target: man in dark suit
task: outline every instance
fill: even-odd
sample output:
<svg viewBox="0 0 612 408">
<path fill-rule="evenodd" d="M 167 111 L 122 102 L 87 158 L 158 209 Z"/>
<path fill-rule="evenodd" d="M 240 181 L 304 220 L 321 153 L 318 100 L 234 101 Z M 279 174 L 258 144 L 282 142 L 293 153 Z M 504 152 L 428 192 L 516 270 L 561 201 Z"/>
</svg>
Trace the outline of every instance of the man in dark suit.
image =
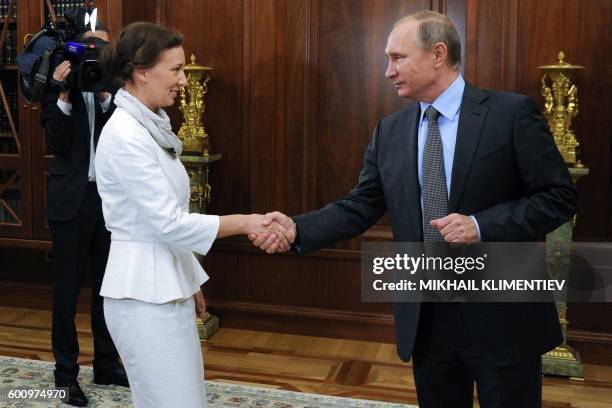
<svg viewBox="0 0 612 408">
<path fill-rule="evenodd" d="M 388 211 L 395 241 L 414 242 L 537 241 L 575 214 L 578 198 L 564 163 L 534 101 L 528 97 L 510 93 L 481 90 L 465 82 L 459 73 L 461 46 L 455 27 L 444 15 L 427 11 L 410 15 L 398 21 L 388 38 L 386 53 L 389 61 L 386 75 L 393 83 L 400 97 L 417 101 L 378 122 L 367 150 L 358 183 L 347 196 L 319 210 L 289 218 L 278 212 L 268 214 L 264 224 L 276 220 L 288 228 L 297 253 L 306 253 L 361 234 Z M 541 405 L 541 355 L 561 343 L 562 337 L 554 303 L 399 303 L 394 303 L 397 349 L 402 360 L 407 361 L 412 357 L 415 381 L 420 407 L 471 408 L 475 382 L 481 407 L 537 407 Z M 262 234 L 249 237 L 260 248 L 273 252 L 283 247 L 275 236 Z"/>
<path fill-rule="evenodd" d="M 52 347 L 56 362 L 55 377 L 56 386 L 68 387 L 69 403 L 76 406 L 86 406 L 88 402 L 77 381 L 79 347 L 75 322 L 77 300 L 89 260 L 92 289 L 91 323 L 94 340 L 94 383 L 99 384 L 113 384 L 128 386 L 127 377 L 119 360 L 117 351 L 107 329 L 103 312 L 103 300 L 99 293 L 103 278 L 110 246 L 110 233 L 106 230 L 102 212 L 101 200 L 96 187 L 94 162 L 96 145 L 102 128 L 114 110 L 111 92 L 82 92 L 74 86 L 69 90 L 47 94 L 43 103 L 43 124 L 47 146 L 55 156 L 50 171 L 46 214 L 52 234 L 54 263 L 54 291 L 52 333 Z M 65 84 L 71 69 L 70 62 L 64 61 L 54 70 L 53 79 Z M 108 33 L 100 23 L 95 32 L 85 31 L 78 39 L 86 41 L 90 37 L 97 37 L 108 42 Z"/>
</svg>

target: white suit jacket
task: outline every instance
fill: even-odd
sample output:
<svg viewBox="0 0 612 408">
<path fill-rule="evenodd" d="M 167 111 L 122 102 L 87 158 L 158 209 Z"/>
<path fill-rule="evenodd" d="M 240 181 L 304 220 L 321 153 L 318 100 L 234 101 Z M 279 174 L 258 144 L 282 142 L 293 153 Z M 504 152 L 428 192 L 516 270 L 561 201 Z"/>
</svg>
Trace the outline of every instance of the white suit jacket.
<svg viewBox="0 0 612 408">
<path fill-rule="evenodd" d="M 111 247 L 101 290 L 101 296 L 118 299 L 126 298 L 155 303 L 163 303 L 190 298 L 208 278 L 206 274 L 191 251 L 206 255 L 217 235 L 219 226 L 219 216 L 190 213 L 188 208 L 190 191 L 188 176 L 182 163 L 160 147 L 145 128 L 122 108 L 117 108 L 102 130 L 97 149 L 95 164 L 98 191 L 102 199 L 102 205 L 106 226 L 111 233 Z"/>
</svg>

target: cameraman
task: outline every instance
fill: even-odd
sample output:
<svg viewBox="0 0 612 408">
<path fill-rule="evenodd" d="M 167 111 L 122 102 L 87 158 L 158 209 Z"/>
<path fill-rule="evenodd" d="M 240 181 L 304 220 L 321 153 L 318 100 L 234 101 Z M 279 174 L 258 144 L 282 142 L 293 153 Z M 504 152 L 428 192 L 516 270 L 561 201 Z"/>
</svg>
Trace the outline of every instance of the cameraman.
<svg viewBox="0 0 612 408">
<path fill-rule="evenodd" d="M 47 216 L 52 235 L 55 270 L 52 328 L 52 348 L 56 362 L 55 375 L 56 386 L 68 387 L 69 405 L 86 406 L 88 401 L 77 381 L 79 366 L 77 362 L 79 351 L 75 321 L 77 298 L 82 285 L 88 261 L 90 265 L 92 290 L 91 321 L 94 344 L 94 383 L 128 386 L 127 376 L 118 358 L 118 354 L 107 329 L 103 311 L 103 301 L 99 294 L 110 247 L 110 233 L 106 230 L 101 205 L 101 200 L 96 187 L 94 162 L 96 145 L 102 128 L 115 109 L 113 98 L 114 92 L 82 92 L 74 86 L 66 91 L 46 93 L 43 103 L 43 124 L 47 146 L 55 156 L 50 171 L 48 191 Z M 80 41 L 93 36 L 109 42 L 108 29 L 99 21 L 94 32 L 86 25 L 75 40 Z M 53 79 L 65 85 L 71 70 L 70 61 L 64 61 L 53 71 Z"/>
</svg>

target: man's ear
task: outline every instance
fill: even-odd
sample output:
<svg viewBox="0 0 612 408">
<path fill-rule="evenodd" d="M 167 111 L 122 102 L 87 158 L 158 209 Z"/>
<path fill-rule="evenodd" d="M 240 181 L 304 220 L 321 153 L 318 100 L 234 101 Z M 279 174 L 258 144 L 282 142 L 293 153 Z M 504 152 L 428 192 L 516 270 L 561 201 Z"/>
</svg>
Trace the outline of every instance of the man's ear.
<svg viewBox="0 0 612 408">
<path fill-rule="evenodd" d="M 448 56 L 448 49 L 445 43 L 441 42 L 437 42 L 434 46 L 433 45 L 432 52 L 434 56 L 434 63 L 437 67 L 438 66 L 445 64 L 447 60 Z"/>
</svg>

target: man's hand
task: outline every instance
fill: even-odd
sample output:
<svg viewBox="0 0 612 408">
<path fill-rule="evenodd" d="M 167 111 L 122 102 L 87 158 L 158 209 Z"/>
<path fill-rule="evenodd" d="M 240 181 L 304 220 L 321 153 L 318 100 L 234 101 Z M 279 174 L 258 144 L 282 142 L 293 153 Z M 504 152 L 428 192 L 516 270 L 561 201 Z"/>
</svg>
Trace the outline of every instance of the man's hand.
<svg viewBox="0 0 612 408">
<path fill-rule="evenodd" d="M 252 241 L 259 236 L 264 237 L 265 235 L 266 245 L 260 249 L 262 249 L 269 253 L 282 252 L 289 250 L 295 234 L 293 234 L 282 224 L 274 220 L 267 220 L 265 215 L 252 214 L 248 216 L 248 221 L 246 227 L 246 233 Z"/>
<path fill-rule="evenodd" d="M 291 218 L 280 212 L 277 211 L 268 213 L 263 217 L 262 225 L 266 227 L 270 227 L 276 224 L 284 230 L 284 237 L 289 244 L 290 245 L 278 245 L 276 237 L 272 234 L 264 232 L 257 234 L 249 234 L 248 238 L 252 241 L 253 245 L 269 253 L 286 252 L 290 247 L 296 237 L 296 228 L 295 223 Z"/>
<path fill-rule="evenodd" d="M 194 294 L 194 297 L 196 314 L 200 319 L 204 320 L 204 319 L 206 312 L 206 303 L 203 295 L 201 291 L 199 291 Z"/>
<path fill-rule="evenodd" d="M 478 234 L 476 225 L 471 217 L 456 213 L 452 213 L 442 218 L 431 221 L 431 225 L 435 228 L 439 230 L 446 242 L 463 243 L 478 242 Z"/>
<path fill-rule="evenodd" d="M 53 75 L 53 79 L 66 85 L 66 80 L 71 71 L 70 65 L 70 61 L 64 61 L 58 65 L 54 71 Z M 69 91 L 63 91 L 58 94 L 59 99 L 65 102 L 69 103 Z"/>
</svg>

